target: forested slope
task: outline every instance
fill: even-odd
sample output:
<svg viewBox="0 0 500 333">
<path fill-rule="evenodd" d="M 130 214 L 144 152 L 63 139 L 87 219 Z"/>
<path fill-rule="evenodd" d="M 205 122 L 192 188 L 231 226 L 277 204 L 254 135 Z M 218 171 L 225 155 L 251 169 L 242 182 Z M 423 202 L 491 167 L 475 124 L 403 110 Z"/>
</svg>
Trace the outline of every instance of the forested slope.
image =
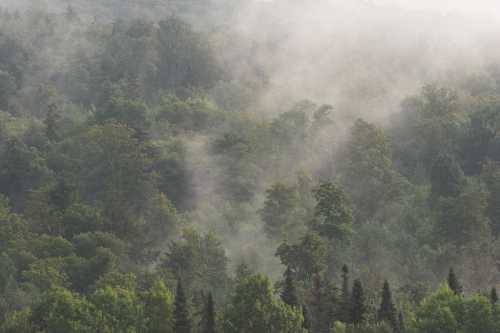
<svg viewBox="0 0 500 333">
<path fill-rule="evenodd" d="M 0 11 L 0 312 L 2 333 L 141 332 L 337 333 L 341 332 L 490 333 L 500 332 L 500 307 L 495 287 L 499 283 L 500 187 L 500 66 L 496 42 L 475 30 L 468 35 L 485 54 L 459 54 L 473 44 L 466 42 L 438 47 L 441 39 L 421 29 L 421 38 L 403 40 L 405 28 L 391 41 L 381 34 L 406 19 L 417 23 L 428 14 L 404 12 L 361 3 L 362 18 L 380 29 L 339 37 L 352 28 L 345 22 L 331 34 L 326 21 L 315 27 L 317 35 L 307 28 L 313 17 L 296 16 L 301 5 L 282 2 L 249 4 L 212 2 L 74 1 L 70 6 L 56 1 L 40 5 L 19 2 Z M 253 30 L 256 16 L 262 15 L 261 30 Z M 463 31 L 447 32 L 449 24 L 440 36 L 455 36 Z M 339 14 L 352 13 L 354 7 L 340 7 Z M 321 44 L 336 35 L 337 44 Z"/>
</svg>

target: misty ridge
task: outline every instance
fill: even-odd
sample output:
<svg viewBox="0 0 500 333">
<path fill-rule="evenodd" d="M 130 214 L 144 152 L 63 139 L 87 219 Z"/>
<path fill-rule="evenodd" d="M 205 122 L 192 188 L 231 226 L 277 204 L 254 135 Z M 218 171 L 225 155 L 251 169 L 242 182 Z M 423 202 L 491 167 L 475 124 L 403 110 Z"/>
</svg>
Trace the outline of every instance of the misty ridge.
<svg viewBox="0 0 500 333">
<path fill-rule="evenodd" d="M 493 1 L 319 0 L 1 0 L 0 5 L 0 321 L 0 332 L 37 333 L 118 332 L 143 333 L 499 333 L 500 311 L 496 289 L 500 281 L 500 6 Z"/>
</svg>

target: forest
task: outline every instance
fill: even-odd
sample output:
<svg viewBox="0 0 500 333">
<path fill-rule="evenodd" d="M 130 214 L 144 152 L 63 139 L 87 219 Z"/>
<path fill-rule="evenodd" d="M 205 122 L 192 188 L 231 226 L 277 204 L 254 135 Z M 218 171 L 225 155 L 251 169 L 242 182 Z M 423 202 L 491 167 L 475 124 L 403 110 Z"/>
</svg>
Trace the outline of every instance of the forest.
<svg viewBox="0 0 500 333">
<path fill-rule="evenodd" d="M 73 0 L 0 1 L 0 333 L 500 333 L 500 304 L 496 288 L 500 286 L 500 44 L 497 24 L 455 12 L 444 16 L 432 10 L 417 10 L 359 0 L 275 1 L 217 0 Z"/>
</svg>

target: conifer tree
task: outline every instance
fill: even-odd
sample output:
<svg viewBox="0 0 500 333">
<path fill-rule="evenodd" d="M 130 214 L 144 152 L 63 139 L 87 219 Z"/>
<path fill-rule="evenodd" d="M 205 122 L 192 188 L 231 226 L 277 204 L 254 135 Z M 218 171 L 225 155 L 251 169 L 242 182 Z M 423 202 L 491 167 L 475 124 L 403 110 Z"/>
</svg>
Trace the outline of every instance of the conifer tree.
<svg viewBox="0 0 500 333">
<path fill-rule="evenodd" d="M 56 141 L 59 137 L 58 128 L 57 130 L 59 119 L 60 121 L 60 116 L 57 109 L 57 105 L 54 103 L 50 103 L 48 106 L 47 113 L 45 121 L 45 129 L 46 135 L 50 142 L 51 141 Z"/>
<path fill-rule="evenodd" d="M 207 300 L 206 307 L 204 313 L 203 324 L 203 328 L 202 333 L 216 333 L 215 314 L 214 302 L 213 301 L 212 293 L 209 293 Z"/>
<path fill-rule="evenodd" d="M 491 289 L 490 298 L 492 304 L 496 304 L 498 301 L 498 295 L 495 287 L 494 287 Z"/>
<path fill-rule="evenodd" d="M 174 304 L 175 308 L 174 310 L 175 328 L 175 333 L 191 333 L 191 326 L 187 301 L 186 296 L 183 289 L 182 284 L 179 279 L 177 285 L 177 290 Z"/>
<path fill-rule="evenodd" d="M 405 323 L 403 313 L 401 312 L 399 312 L 398 321 L 398 327 L 396 332 L 399 333 L 405 333 L 406 331 Z"/>
<path fill-rule="evenodd" d="M 342 296 L 341 313 L 341 318 L 344 322 L 348 322 L 349 320 L 349 316 L 351 300 L 350 292 L 349 279 L 349 271 L 347 265 L 344 264 L 342 268 L 342 293 L 341 298 Z"/>
<path fill-rule="evenodd" d="M 378 311 L 378 321 L 385 321 L 391 325 L 396 332 L 398 326 L 397 324 L 396 311 L 392 300 L 392 296 L 389 284 L 387 280 L 384 283 L 381 298 L 381 303 L 380 307 Z"/>
<path fill-rule="evenodd" d="M 462 287 L 457 277 L 456 276 L 454 271 L 453 268 L 450 268 L 447 281 L 449 288 L 457 295 L 461 295 L 463 291 Z"/>
<path fill-rule="evenodd" d="M 289 266 L 287 268 L 284 275 L 285 275 L 285 279 L 284 283 L 285 283 L 281 296 L 282 301 L 292 307 L 297 307 L 299 304 L 296 292 L 295 284 L 294 283 L 292 273 L 292 272 Z"/>
<path fill-rule="evenodd" d="M 360 280 L 356 279 L 353 284 L 351 300 L 351 312 L 350 319 L 353 324 L 359 324 L 363 322 L 365 318 L 366 311 L 364 291 Z"/>
<path fill-rule="evenodd" d="M 308 331 L 310 331 L 311 327 L 310 316 L 309 318 L 309 313 L 306 306 L 304 305 L 302 306 L 303 322 L 303 328 L 307 330 Z"/>
</svg>

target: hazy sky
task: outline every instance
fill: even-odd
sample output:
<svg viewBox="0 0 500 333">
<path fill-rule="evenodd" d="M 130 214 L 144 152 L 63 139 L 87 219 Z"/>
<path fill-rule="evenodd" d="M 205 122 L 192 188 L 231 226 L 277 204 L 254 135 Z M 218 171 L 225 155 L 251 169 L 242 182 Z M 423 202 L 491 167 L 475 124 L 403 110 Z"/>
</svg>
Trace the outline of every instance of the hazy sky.
<svg viewBox="0 0 500 333">
<path fill-rule="evenodd" d="M 452 12 L 454 11 L 459 12 L 465 15 L 477 15 L 477 14 L 500 17 L 500 1 L 496 0 L 367 0 L 370 2 L 381 4 L 392 4 L 406 8 L 419 9 L 434 9 L 445 12 Z"/>
</svg>

